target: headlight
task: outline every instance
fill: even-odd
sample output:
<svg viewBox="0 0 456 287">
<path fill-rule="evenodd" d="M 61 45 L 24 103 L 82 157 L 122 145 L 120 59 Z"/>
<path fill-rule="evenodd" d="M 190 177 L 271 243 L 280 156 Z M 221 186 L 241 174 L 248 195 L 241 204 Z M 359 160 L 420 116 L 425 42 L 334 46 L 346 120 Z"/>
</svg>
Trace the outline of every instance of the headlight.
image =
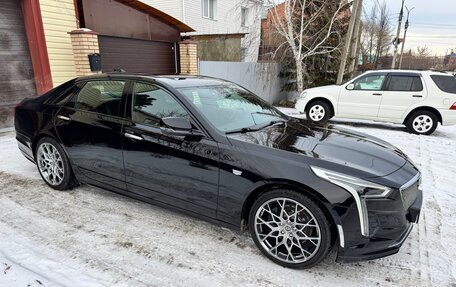
<svg viewBox="0 0 456 287">
<path fill-rule="evenodd" d="M 364 180 L 317 167 L 311 167 L 314 173 L 319 177 L 343 188 L 352 194 L 358 209 L 361 228 L 361 232 L 363 236 L 369 236 L 368 214 L 365 201 L 366 199 L 385 198 L 393 191 L 390 188 Z"/>
<path fill-rule="evenodd" d="M 305 91 L 301 93 L 300 98 L 305 98 L 307 96 L 307 92 Z"/>
</svg>

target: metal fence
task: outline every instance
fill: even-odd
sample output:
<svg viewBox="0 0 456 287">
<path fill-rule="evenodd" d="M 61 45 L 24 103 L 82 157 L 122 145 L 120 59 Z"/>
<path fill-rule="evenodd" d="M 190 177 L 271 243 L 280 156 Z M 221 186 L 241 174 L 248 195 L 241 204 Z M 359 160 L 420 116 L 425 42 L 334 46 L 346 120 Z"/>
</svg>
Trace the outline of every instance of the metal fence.
<svg viewBox="0 0 456 287">
<path fill-rule="evenodd" d="M 278 103 L 284 96 L 281 92 L 281 80 L 279 76 L 280 70 L 280 65 L 276 63 L 231 62 L 209 61 L 200 61 L 199 66 L 200 75 L 219 78 L 234 82 L 246 88 L 270 103 Z"/>
</svg>

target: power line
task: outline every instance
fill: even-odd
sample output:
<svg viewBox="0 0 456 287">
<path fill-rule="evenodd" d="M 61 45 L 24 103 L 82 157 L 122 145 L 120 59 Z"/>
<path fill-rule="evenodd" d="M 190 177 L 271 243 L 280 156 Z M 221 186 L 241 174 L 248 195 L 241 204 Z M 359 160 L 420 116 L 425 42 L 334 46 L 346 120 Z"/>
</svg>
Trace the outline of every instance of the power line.
<svg viewBox="0 0 456 287">
<path fill-rule="evenodd" d="M 432 23 L 416 22 L 414 22 L 414 24 L 419 25 L 434 26 L 443 26 L 452 27 L 456 27 L 456 25 L 454 24 L 446 24 Z"/>
<path fill-rule="evenodd" d="M 456 35 L 410 35 L 407 37 L 416 38 L 428 38 L 443 39 L 447 39 L 445 38 L 452 39 L 456 39 Z"/>
</svg>

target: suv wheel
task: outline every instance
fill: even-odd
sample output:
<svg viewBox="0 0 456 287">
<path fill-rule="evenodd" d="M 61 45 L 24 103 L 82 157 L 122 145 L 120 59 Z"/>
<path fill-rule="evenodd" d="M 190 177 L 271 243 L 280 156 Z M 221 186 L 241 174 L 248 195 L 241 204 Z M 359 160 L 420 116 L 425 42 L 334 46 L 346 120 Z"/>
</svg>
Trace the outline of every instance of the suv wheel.
<svg viewBox="0 0 456 287">
<path fill-rule="evenodd" d="M 289 190 L 274 190 L 261 195 L 255 202 L 249 214 L 249 228 L 253 239 L 256 245 L 269 259 L 278 264 L 285 267 L 296 268 L 309 268 L 315 265 L 326 257 L 331 247 L 331 232 L 330 225 L 325 215 L 318 205 L 303 194 Z"/>
<path fill-rule="evenodd" d="M 427 111 L 417 111 L 410 115 L 406 123 L 406 126 L 409 132 L 416 134 L 429 135 L 433 133 L 437 127 L 438 121 L 437 116 L 433 112 Z"/>
<path fill-rule="evenodd" d="M 326 102 L 320 101 L 315 101 L 308 106 L 306 110 L 306 115 L 307 119 L 313 122 L 318 123 L 325 123 L 330 119 L 331 115 L 331 110 L 329 106 Z"/>
</svg>

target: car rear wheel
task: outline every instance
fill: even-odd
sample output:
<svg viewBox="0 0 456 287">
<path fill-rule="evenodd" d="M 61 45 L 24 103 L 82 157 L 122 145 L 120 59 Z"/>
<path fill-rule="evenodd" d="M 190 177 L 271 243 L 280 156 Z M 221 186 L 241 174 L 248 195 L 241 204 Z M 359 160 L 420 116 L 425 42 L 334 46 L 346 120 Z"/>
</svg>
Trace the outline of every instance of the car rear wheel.
<svg viewBox="0 0 456 287">
<path fill-rule="evenodd" d="M 308 105 L 306 111 L 306 113 L 307 119 L 313 122 L 318 123 L 325 123 L 330 119 L 331 115 L 331 110 L 329 106 L 326 102 L 320 101 L 316 101 Z"/>
<path fill-rule="evenodd" d="M 256 245 L 269 259 L 282 266 L 293 268 L 308 268 L 314 266 L 326 257 L 331 247 L 331 232 L 330 225 L 324 213 L 316 203 L 303 194 L 289 190 L 274 190 L 266 193 L 260 196 L 255 202 L 249 214 L 249 228 L 253 239 Z"/>
<path fill-rule="evenodd" d="M 62 190 L 71 189 L 74 185 L 75 181 L 69 161 L 65 153 L 59 144 L 53 139 L 45 137 L 38 142 L 35 154 L 37 167 L 41 176 L 46 183 L 51 187 L 58 190 Z"/>
<path fill-rule="evenodd" d="M 416 111 L 409 117 L 406 123 L 406 126 L 409 132 L 416 134 L 429 135 L 433 133 L 437 127 L 438 121 L 437 116 L 433 112 L 427 111 Z"/>
</svg>

